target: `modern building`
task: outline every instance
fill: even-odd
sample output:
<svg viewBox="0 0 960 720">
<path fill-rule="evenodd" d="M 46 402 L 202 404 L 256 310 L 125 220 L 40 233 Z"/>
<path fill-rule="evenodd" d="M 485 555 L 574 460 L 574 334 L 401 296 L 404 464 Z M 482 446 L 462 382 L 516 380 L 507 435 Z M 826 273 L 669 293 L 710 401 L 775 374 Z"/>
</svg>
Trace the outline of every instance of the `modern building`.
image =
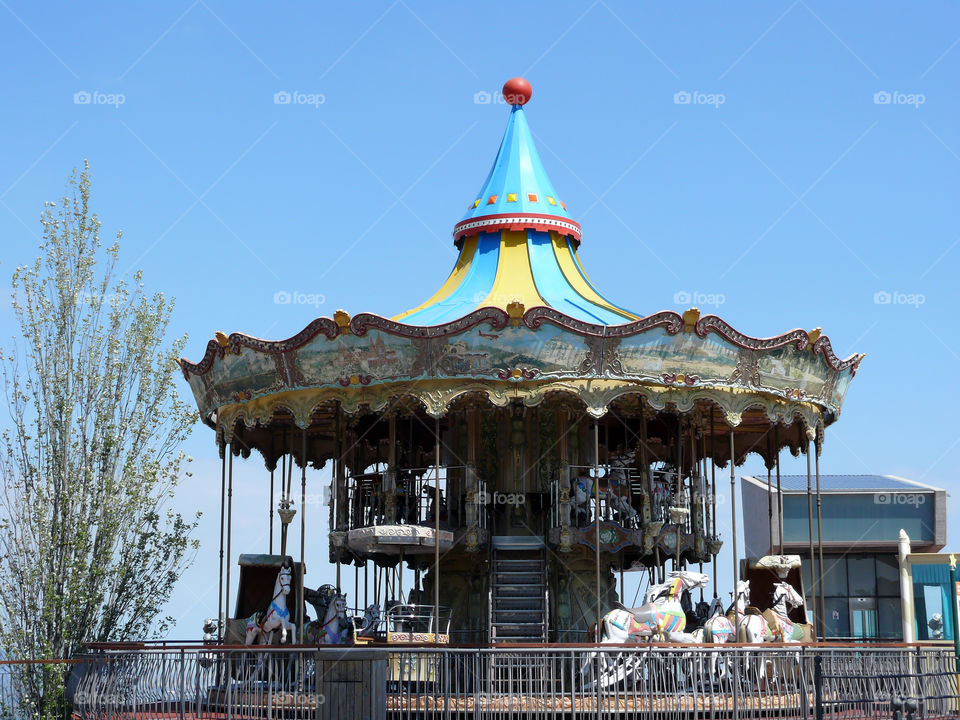
<svg viewBox="0 0 960 720">
<path fill-rule="evenodd" d="M 901 530 L 907 531 L 916 552 L 938 552 L 946 542 L 946 491 L 928 485 L 889 475 L 820 475 L 821 498 L 824 614 L 826 638 L 903 640 L 898 557 L 898 538 Z M 814 492 L 808 494 L 807 475 L 781 475 L 778 495 L 776 475 L 769 478 L 748 476 L 741 480 L 746 556 L 757 557 L 772 554 L 788 554 L 801 556 L 804 590 L 811 619 L 819 602 L 820 585 L 811 581 L 811 530 L 815 559 L 820 552 L 815 478 L 811 484 Z"/>
</svg>

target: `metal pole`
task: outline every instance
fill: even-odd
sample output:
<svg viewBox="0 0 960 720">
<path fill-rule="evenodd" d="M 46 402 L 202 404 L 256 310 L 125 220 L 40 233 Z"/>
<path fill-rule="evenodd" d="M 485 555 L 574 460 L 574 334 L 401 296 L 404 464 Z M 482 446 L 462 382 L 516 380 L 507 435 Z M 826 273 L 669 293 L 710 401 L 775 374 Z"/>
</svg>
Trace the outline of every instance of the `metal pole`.
<svg viewBox="0 0 960 720">
<path fill-rule="evenodd" d="M 768 435 L 767 472 L 768 509 L 769 540 L 768 547 L 768 554 L 773 553 L 773 505 L 772 482 L 772 466 L 770 463 L 770 441 Z"/>
<path fill-rule="evenodd" d="M 951 613 L 953 620 L 953 634 L 955 657 L 955 670 L 960 676 L 960 631 L 958 607 L 958 592 L 957 585 L 956 556 L 951 553 L 950 558 Z"/>
<path fill-rule="evenodd" d="M 822 578 L 815 578 L 815 558 L 813 532 L 813 504 L 811 458 L 811 442 L 808 434 L 806 448 L 807 488 L 808 514 L 808 529 L 809 551 L 811 574 L 811 580 L 814 586 L 811 589 L 811 600 L 816 600 L 816 586 L 822 582 Z M 823 633 L 824 626 L 822 617 L 817 617 L 815 625 L 818 628 L 817 637 L 822 638 L 826 635 Z"/>
<path fill-rule="evenodd" d="M 738 569 L 737 527 L 736 510 L 735 485 L 735 442 L 734 429 L 731 427 L 729 434 L 730 454 L 730 482 L 731 504 L 731 517 L 732 527 L 731 531 L 732 543 L 733 567 L 733 592 L 734 604 L 736 608 Z M 737 624 L 739 621 L 739 615 L 735 609 Z"/>
<path fill-rule="evenodd" d="M 818 615 L 825 621 L 825 589 L 823 580 L 824 576 L 823 543 L 821 490 L 819 458 L 822 446 L 819 433 L 815 445 L 815 457 L 816 489 L 817 523 L 818 565 L 818 573 L 820 578 L 819 611 Z M 821 628 L 822 633 L 821 637 L 825 637 L 825 626 Z"/>
<path fill-rule="evenodd" d="M 711 405 L 711 486 L 712 490 L 711 494 L 712 538 L 715 539 L 717 534 L 716 523 L 716 496 L 717 492 L 716 475 L 716 442 L 714 408 Z M 717 554 L 714 552 L 712 561 L 713 571 L 713 579 L 714 595 L 719 597 L 718 586 L 718 573 Z"/>
<path fill-rule="evenodd" d="M 597 612 L 596 616 L 597 630 L 597 637 L 595 641 L 599 642 L 601 611 L 601 584 L 600 561 L 600 516 L 599 493 L 599 427 L 598 422 L 595 418 L 594 423 L 594 485 L 595 507 L 595 549 L 596 571 L 596 600 Z"/>
<path fill-rule="evenodd" d="M 731 513 L 732 523 L 731 535 L 732 539 L 733 569 L 733 589 L 734 625 L 735 633 L 739 627 L 740 616 L 737 599 L 738 565 L 737 534 L 736 511 L 735 482 L 735 436 L 734 429 L 731 425 L 729 433 Z M 733 681 L 733 718 L 738 718 L 738 668 L 734 664 Z M 738 657 L 734 654 L 734 663 Z"/>
<path fill-rule="evenodd" d="M 439 416 L 435 420 L 435 506 L 434 510 L 435 520 L 435 539 L 434 566 L 435 570 L 434 585 L 434 612 L 435 616 L 434 629 L 434 641 L 439 644 L 440 634 L 440 605 L 439 601 L 440 585 L 440 557 L 439 553 L 440 533 L 440 461 L 441 457 L 440 448 L 440 425 Z"/>
<path fill-rule="evenodd" d="M 227 502 L 227 530 L 226 553 L 226 572 L 225 595 L 225 624 L 228 617 L 229 619 L 230 591 L 230 574 L 232 527 L 232 503 L 233 481 L 233 464 L 232 441 L 228 449 L 229 456 L 228 461 L 228 479 Z"/>
<path fill-rule="evenodd" d="M 224 600 L 223 596 L 224 582 L 224 539 L 225 517 L 226 493 L 226 468 L 227 460 L 225 443 L 221 440 L 220 447 L 222 462 L 222 479 L 220 525 L 219 570 L 218 616 L 217 620 L 218 630 L 218 640 L 223 640 L 223 626 L 225 623 L 226 615 L 221 615 L 224 608 Z"/>
<path fill-rule="evenodd" d="M 302 617 L 303 599 L 303 583 L 306 569 L 305 560 L 305 530 L 306 496 L 307 450 L 307 430 L 303 427 L 301 445 L 301 461 L 302 465 L 301 476 L 301 522 L 300 555 L 301 559 L 300 580 L 298 584 L 297 613 L 297 620 L 300 629 L 299 636 L 300 645 L 304 643 L 304 625 Z"/>
<path fill-rule="evenodd" d="M 274 470 L 271 470 L 270 475 L 270 488 L 269 511 L 269 554 L 273 555 L 274 531 L 274 511 L 273 504 L 275 488 Z"/>
<path fill-rule="evenodd" d="M 774 441 L 776 453 L 776 468 L 777 490 L 778 518 L 778 534 L 779 554 L 784 554 L 784 530 L 783 507 L 783 500 L 781 484 L 780 459 L 779 430 L 779 424 L 775 427 L 774 434 Z"/>
</svg>

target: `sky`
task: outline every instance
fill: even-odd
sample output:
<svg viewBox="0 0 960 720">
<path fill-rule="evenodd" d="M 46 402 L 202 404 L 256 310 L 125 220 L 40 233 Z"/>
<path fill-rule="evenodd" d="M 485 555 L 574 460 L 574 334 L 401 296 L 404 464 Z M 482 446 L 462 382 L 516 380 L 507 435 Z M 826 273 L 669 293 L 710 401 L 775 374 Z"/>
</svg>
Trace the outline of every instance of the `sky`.
<svg viewBox="0 0 960 720">
<path fill-rule="evenodd" d="M 960 429 L 951 401 L 960 355 L 954 319 L 960 251 L 960 131 L 956 79 L 960 71 L 960 8 L 950 3 L 753 2 L 664 4 L 623 2 L 433 3 L 420 2 L 304 3 L 193 2 L 46 4 L 0 0 L 0 290 L 0 346 L 18 335 L 7 297 L 13 269 L 36 258 L 43 202 L 61 197 L 69 172 L 89 159 L 105 239 L 122 229 L 121 268 L 143 270 L 146 287 L 177 298 L 170 336 L 188 334 L 187 358 L 196 362 L 217 330 L 280 340 L 339 308 L 393 315 L 420 304 L 438 288 L 456 259 L 450 232 L 486 177 L 507 121 L 508 107 L 497 99 L 504 80 L 520 74 L 534 86 L 527 116 L 548 174 L 584 233 L 580 256 L 593 281 L 610 300 L 641 314 L 696 305 L 755 338 L 822 326 L 840 357 L 866 352 L 838 422 L 827 430 L 822 472 L 895 474 L 953 491 L 960 463 Z M 166 612 L 179 620 L 175 638 L 198 638 L 202 619 L 216 613 L 220 475 L 212 431 L 199 424 L 183 449 L 196 460 L 173 503 L 181 512 L 203 511 L 196 562 L 185 571 Z M 267 549 L 267 474 L 254 458 L 236 468 L 234 554 Z M 307 585 L 330 583 L 324 511 L 308 507 Z M 960 515 L 950 499 L 948 547 L 956 547 Z M 730 555 L 721 555 L 720 586 L 730 586 Z M 762 474 L 762 464 L 752 456 L 738 473 Z M 784 472 L 804 472 L 803 460 L 783 461 Z M 730 538 L 726 509 L 719 528 Z"/>
</svg>

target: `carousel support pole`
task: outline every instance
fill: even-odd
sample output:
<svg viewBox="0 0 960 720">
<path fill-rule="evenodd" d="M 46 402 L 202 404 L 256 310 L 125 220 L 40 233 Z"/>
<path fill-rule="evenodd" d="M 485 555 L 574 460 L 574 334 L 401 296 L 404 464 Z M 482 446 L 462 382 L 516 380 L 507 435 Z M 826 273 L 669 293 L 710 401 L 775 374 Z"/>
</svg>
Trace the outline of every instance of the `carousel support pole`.
<svg viewBox="0 0 960 720">
<path fill-rule="evenodd" d="M 222 615 L 224 604 L 223 592 L 224 586 L 224 540 L 226 497 L 226 476 L 227 472 L 226 468 L 227 460 L 225 443 L 221 440 L 220 445 L 222 472 L 220 527 L 219 568 L 218 619 L 217 617 L 218 631 L 218 641 L 222 641 L 224 636 L 224 626 L 227 615 Z"/>
<path fill-rule="evenodd" d="M 711 485 L 712 489 L 711 498 L 711 506 L 712 526 L 711 535 L 714 540 L 717 532 L 716 525 L 716 495 L 717 491 L 716 476 L 716 442 L 714 410 L 711 405 Z M 713 558 L 712 562 L 713 570 L 713 579 L 714 595 L 719 597 L 718 588 L 718 580 L 717 553 L 713 553 Z"/>
<path fill-rule="evenodd" d="M 779 430 L 779 421 L 774 430 L 774 442 L 776 454 L 776 467 L 778 519 L 778 540 L 779 550 L 778 554 L 784 554 L 784 544 L 783 535 L 784 531 L 783 522 L 783 506 L 781 482 L 780 461 Z"/>
<path fill-rule="evenodd" d="M 820 466 L 819 459 L 822 448 L 822 436 L 819 432 L 815 443 L 815 454 L 814 458 L 815 464 L 816 486 L 817 523 L 818 565 L 819 575 L 821 579 L 820 585 L 819 602 L 819 610 L 818 615 L 825 621 L 825 590 L 823 580 L 824 569 L 823 550 L 822 511 L 820 476 Z M 825 638 L 825 625 L 821 630 L 824 633 L 820 636 Z"/>
<path fill-rule="evenodd" d="M 299 643 L 304 644 L 304 625 L 302 617 L 302 609 L 304 604 L 303 595 L 304 590 L 303 583 L 306 570 L 305 561 L 305 531 L 306 497 L 307 449 L 307 430 L 303 427 L 301 441 L 301 525 L 300 546 L 301 568 L 297 596 L 297 621 L 299 625 Z"/>
<path fill-rule="evenodd" d="M 233 483 L 233 462 L 232 441 L 228 447 L 228 477 L 227 500 L 227 519 L 226 554 L 226 572 L 225 595 L 225 618 L 229 618 L 230 592 L 230 568 L 232 529 L 232 505 Z"/>
<path fill-rule="evenodd" d="M 599 492 L 599 429 L 598 420 L 594 419 L 594 488 L 595 510 L 595 537 L 596 583 L 596 610 L 598 641 L 600 629 L 599 625 L 601 618 L 601 583 L 600 560 L 600 515 Z"/>
<path fill-rule="evenodd" d="M 645 489 L 647 494 L 647 501 L 650 512 L 649 514 L 651 523 L 655 521 L 653 514 L 653 481 L 647 454 L 647 421 L 645 407 L 645 398 L 641 395 L 640 400 L 640 464 L 641 470 L 644 476 Z"/>
<path fill-rule="evenodd" d="M 365 609 L 368 606 L 369 602 L 368 592 L 369 584 L 368 565 L 366 559 L 364 561 L 364 600 L 363 605 Z"/>
<path fill-rule="evenodd" d="M 765 458 L 765 463 L 767 471 L 768 512 L 768 525 L 769 533 L 768 554 L 772 554 L 774 545 L 773 540 L 773 506 L 772 483 L 772 468 L 770 446 L 771 444 L 769 434 L 767 440 L 767 458 Z"/>
<path fill-rule="evenodd" d="M 809 553 L 812 585 L 811 590 L 811 599 L 816 607 L 815 599 L 817 595 L 817 586 L 822 582 L 822 578 L 817 578 L 815 574 L 816 565 L 815 558 L 813 528 L 813 498 L 811 456 L 812 451 L 810 438 L 808 433 L 806 445 L 807 494 L 808 514 L 808 529 Z M 823 638 L 823 618 L 816 612 L 816 621 L 817 637 Z"/>
<path fill-rule="evenodd" d="M 440 462 L 441 458 L 440 447 L 440 421 L 438 416 L 434 423 L 435 441 L 435 497 L 434 504 L 435 536 L 434 543 L 435 547 L 434 556 L 434 636 L 435 642 L 439 643 L 440 617 L 439 592 L 440 584 L 440 557 L 439 552 L 440 530 Z"/>
<path fill-rule="evenodd" d="M 274 470 L 271 470 L 270 475 L 270 488 L 269 511 L 269 554 L 273 555 L 273 546 L 274 538 L 273 534 L 274 526 L 274 510 L 273 506 L 275 487 Z"/>
<path fill-rule="evenodd" d="M 730 457 L 730 483 L 731 505 L 731 529 L 732 545 L 733 567 L 733 596 L 735 602 L 736 600 L 737 581 L 739 576 L 738 567 L 737 530 L 737 523 L 735 489 L 736 482 L 735 459 L 735 434 L 732 426 L 729 433 Z M 739 614 L 737 613 L 737 625 L 739 622 Z"/>
</svg>

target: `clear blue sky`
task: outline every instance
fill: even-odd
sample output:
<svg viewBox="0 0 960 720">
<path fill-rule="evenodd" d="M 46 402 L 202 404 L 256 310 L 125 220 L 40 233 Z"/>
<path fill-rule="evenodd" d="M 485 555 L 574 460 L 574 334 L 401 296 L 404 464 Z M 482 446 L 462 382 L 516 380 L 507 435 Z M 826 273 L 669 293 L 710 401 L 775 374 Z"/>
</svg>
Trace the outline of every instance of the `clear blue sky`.
<svg viewBox="0 0 960 720">
<path fill-rule="evenodd" d="M 955 4 L 776 2 L 674 5 L 627 3 L 482 3 L 454 9 L 450 3 L 277 4 L 212 2 L 41 4 L 0 1 L 0 132 L 0 288 L 17 265 L 35 258 L 42 201 L 59 197 L 69 171 L 89 157 L 105 238 L 122 228 L 124 267 L 144 269 L 147 286 L 177 297 L 172 332 L 189 334 L 188 358 L 198 360 L 216 329 L 282 339 L 337 308 L 393 315 L 420 303 L 440 285 L 455 258 L 449 232 L 484 181 L 509 113 L 503 104 L 475 102 L 516 74 L 526 76 L 535 90 L 526 111 L 552 182 L 585 232 L 580 256 L 593 280 L 611 300 L 642 313 L 673 307 L 679 293 L 712 295 L 723 304 L 697 303 L 755 337 L 822 325 L 839 355 L 867 353 L 839 422 L 828 430 L 822 468 L 834 473 L 894 473 L 952 490 L 960 463 L 960 429 L 953 406 L 960 356 L 956 327 L 958 248 L 960 12 Z M 175 501 L 180 510 L 203 509 L 202 550 L 168 608 L 182 622 L 176 636 L 197 637 L 200 618 L 215 612 L 219 479 L 213 433 L 199 426 L 187 446 L 196 470 Z M 234 551 L 264 551 L 266 475 L 252 459 L 239 472 Z M 322 512 L 309 509 L 308 580 L 313 587 L 330 579 Z M 321 305 L 277 305 L 277 292 L 315 294 Z M 1 344 L 15 332 L 7 300 L 0 307 Z M 297 91 L 303 103 L 275 104 L 275 93 Z M 874 302 L 878 293 L 900 293 L 888 304 Z M 701 102 L 675 103 L 682 91 Z M 762 471 L 751 458 L 743 474 Z M 729 585 L 729 555 L 720 578 Z M 955 539 L 960 515 L 950 512 Z"/>
</svg>

